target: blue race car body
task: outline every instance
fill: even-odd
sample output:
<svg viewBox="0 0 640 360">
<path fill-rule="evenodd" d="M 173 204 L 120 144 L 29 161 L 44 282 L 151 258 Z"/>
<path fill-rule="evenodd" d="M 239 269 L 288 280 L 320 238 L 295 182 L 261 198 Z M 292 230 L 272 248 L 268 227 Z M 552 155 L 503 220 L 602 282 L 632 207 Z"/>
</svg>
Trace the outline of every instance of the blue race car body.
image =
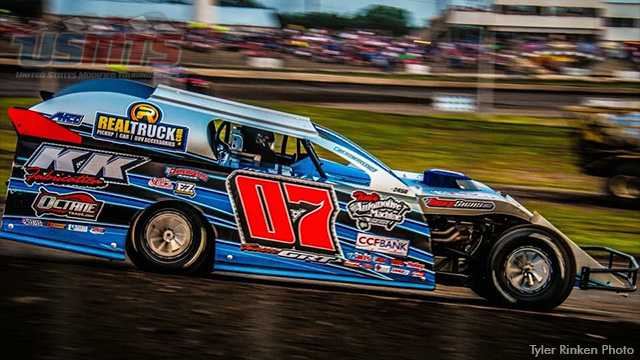
<svg viewBox="0 0 640 360">
<path fill-rule="evenodd" d="M 10 115 L 19 135 L 0 234 L 2 238 L 122 261 L 127 254 L 142 269 L 181 273 L 205 270 L 431 290 L 438 281 L 466 285 L 484 270 L 493 245 L 511 229 L 534 225 L 568 250 L 557 251 L 556 258 L 587 267 L 603 269 L 548 222 L 511 199 L 462 174 L 441 170 L 428 170 L 421 174 L 395 171 L 346 138 L 303 117 L 242 104 L 162 86 L 154 88 L 138 83 L 119 80 L 94 80 L 75 84 L 54 94 L 45 94 L 45 100 L 29 109 L 10 109 Z M 624 286 L 603 278 L 611 273 L 587 274 L 574 266 L 573 274 L 579 273 L 578 284 L 584 288 Z M 548 281 L 552 267 L 538 278 L 530 275 L 531 284 Z M 634 289 L 635 281 L 628 281 L 627 289 Z M 332 158 L 320 158 L 319 151 Z"/>
</svg>

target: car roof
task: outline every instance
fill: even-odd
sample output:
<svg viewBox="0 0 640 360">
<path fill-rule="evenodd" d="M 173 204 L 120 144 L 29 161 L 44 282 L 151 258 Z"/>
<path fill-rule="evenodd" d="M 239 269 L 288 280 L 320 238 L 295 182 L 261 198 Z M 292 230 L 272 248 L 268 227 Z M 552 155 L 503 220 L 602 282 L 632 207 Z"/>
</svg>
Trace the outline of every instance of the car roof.
<svg viewBox="0 0 640 360">
<path fill-rule="evenodd" d="M 297 115 L 254 106 L 206 95 L 175 88 L 163 85 L 159 85 L 147 99 L 160 104 L 164 103 L 196 112 L 209 115 L 213 118 L 218 118 L 244 125 L 256 127 L 297 137 L 310 138 L 317 137 L 318 133 L 309 118 Z"/>
<path fill-rule="evenodd" d="M 308 117 L 272 110 L 193 92 L 164 85 L 159 85 L 155 88 L 146 84 L 124 79 L 94 79 L 73 84 L 62 89 L 53 95 L 54 98 L 59 98 L 74 94 L 89 93 L 102 93 L 118 95 L 125 95 L 153 102 L 162 105 L 174 106 L 194 113 L 207 115 L 212 119 L 222 119 L 238 124 L 256 127 L 296 137 L 311 138 L 319 136 L 314 126 Z M 200 119 L 203 116 L 193 116 L 191 120 Z M 103 102 L 108 102 L 109 98 L 102 97 Z"/>
</svg>

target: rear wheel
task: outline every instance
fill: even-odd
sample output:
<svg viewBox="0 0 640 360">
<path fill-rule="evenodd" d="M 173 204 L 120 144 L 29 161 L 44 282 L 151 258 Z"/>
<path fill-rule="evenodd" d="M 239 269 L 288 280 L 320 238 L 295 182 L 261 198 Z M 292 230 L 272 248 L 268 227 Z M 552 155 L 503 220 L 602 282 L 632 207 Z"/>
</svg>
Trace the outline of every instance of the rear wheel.
<svg viewBox="0 0 640 360">
<path fill-rule="evenodd" d="M 559 306 L 570 294 L 574 284 L 576 272 L 576 266 L 572 251 L 565 241 L 549 230 L 530 226 L 524 226 L 509 230 L 498 239 L 488 255 L 488 271 L 484 284 L 480 288 L 486 297 L 501 304 L 513 307 L 536 310 L 548 310 Z"/>
<path fill-rule="evenodd" d="M 127 250 L 128 255 L 134 264 L 143 270 L 176 274 L 188 274 L 196 272 L 205 264 L 210 252 L 213 239 L 208 239 L 206 230 L 203 223 L 195 211 L 185 206 L 161 208 L 143 213 L 134 224 Z"/>
</svg>

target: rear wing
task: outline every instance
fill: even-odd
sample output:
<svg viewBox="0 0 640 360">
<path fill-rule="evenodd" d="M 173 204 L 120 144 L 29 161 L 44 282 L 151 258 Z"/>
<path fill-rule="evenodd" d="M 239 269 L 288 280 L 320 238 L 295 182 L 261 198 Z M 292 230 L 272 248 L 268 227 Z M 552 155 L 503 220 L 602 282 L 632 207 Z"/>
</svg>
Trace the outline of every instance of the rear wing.
<svg viewBox="0 0 640 360">
<path fill-rule="evenodd" d="M 8 113 L 18 136 L 27 136 L 68 143 L 79 144 L 82 142 L 82 137 L 78 134 L 34 111 L 26 109 L 16 108 L 9 108 Z"/>
</svg>

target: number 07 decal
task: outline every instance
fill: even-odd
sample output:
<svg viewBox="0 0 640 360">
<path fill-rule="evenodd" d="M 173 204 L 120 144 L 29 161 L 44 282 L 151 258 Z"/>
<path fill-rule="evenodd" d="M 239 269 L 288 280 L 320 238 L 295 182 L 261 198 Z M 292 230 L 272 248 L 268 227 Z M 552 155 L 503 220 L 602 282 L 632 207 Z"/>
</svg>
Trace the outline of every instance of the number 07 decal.
<svg viewBox="0 0 640 360">
<path fill-rule="evenodd" d="M 338 204 L 333 188 L 329 185 L 279 176 L 241 171 L 234 171 L 227 180 L 227 187 L 231 198 L 240 232 L 242 244 L 257 244 L 264 247 L 280 249 L 289 249 L 329 255 L 342 255 L 335 229 L 335 219 L 339 212 Z"/>
</svg>

